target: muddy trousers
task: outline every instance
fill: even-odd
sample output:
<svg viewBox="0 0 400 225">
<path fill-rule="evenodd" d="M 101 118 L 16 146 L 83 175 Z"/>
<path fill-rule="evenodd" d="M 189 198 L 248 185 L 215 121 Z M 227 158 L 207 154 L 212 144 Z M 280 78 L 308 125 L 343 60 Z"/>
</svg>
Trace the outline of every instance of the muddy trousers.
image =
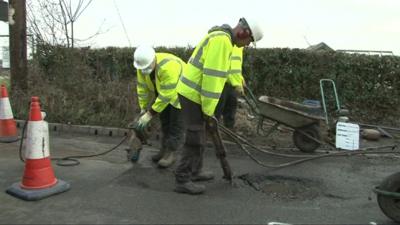
<svg viewBox="0 0 400 225">
<path fill-rule="evenodd" d="M 203 164 L 203 155 L 206 139 L 206 125 L 200 105 L 195 103 L 184 97 L 179 95 L 179 100 L 182 107 L 182 114 L 184 121 L 185 133 L 186 135 L 181 157 L 175 172 L 176 182 L 181 183 L 189 182 L 192 174 L 196 174 L 200 172 L 202 168 Z"/>
<path fill-rule="evenodd" d="M 176 151 L 179 147 L 183 140 L 183 120 L 181 110 L 174 107 L 169 104 L 159 115 L 160 120 L 161 124 L 162 135 L 161 142 L 161 147 L 169 151 Z"/>
<path fill-rule="evenodd" d="M 234 128 L 235 122 L 235 116 L 237 109 L 238 105 L 237 101 L 238 97 L 234 87 L 226 82 L 222 94 L 215 111 L 215 116 L 219 121 L 222 116 L 224 126 L 231 129 Z"/>
</svg>

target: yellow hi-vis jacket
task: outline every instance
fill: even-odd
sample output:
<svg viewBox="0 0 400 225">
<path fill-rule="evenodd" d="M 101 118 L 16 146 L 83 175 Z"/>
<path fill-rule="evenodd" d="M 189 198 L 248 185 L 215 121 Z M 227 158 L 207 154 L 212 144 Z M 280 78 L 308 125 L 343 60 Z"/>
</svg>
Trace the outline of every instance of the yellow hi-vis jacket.
<svg viewBox="0 0 400 225">
<path fill-rule="evenodd" d="M 231 64 L 227 81 L 231 86 L 235 87 L 239 86 L 243 86 L 244 80 L 244 79 L 242 75 L 242 71 L 243 53 L 243 47 L 239 47 L 235 46 L 233 48 L 231 59 Z"/>
<path fill-rule="evenodd" d="M 204 114 L 210 116 L 214 115 L 214 112 L 227 78 L 230 67 L 230 59 L 233 47 L 230 33 L 222 31 L 215 31 L 208 34 L 196 47 L 177 85 L 177 92 L 188 99 L 200 105 Z"/>
<path fill-rule="evenodd" d="M 153 98 L 157 97 L 151 107 L 155 111 L 159 113 L 163 111 L 167 106 L 169 104 L 178 109 L 181 109 L 179 102 L 177 93 L 176 88 L 177 83 L 181 75 L 186 64 L 179 58 L 171 54 L 165 53 L 156 53 L 155 86 L 154 85 L 149 74 L 142 74 L 141 70 L 137 70 L 137 91 L 140 109 L 147 109 L 152 102 Z M 158 95 L 156 96 L 156 92 Z"/>
</svg>

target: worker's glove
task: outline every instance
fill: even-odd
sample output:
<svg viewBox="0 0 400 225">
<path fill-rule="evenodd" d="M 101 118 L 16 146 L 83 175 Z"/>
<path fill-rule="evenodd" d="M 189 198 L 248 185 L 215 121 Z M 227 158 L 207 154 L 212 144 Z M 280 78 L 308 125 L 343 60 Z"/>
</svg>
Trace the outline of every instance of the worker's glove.
<svg viewBox="0 0 400 225">
<path fill-rule="evenodd" d="M 245 87 L 246 87 L 246 83 L 244 79 L 242 79 L 242 86 Z"/>
<path fill-rule="evenodd" d="M 215 116 L 209 116 L 205 114 L 204 113 L 203 117 L 208 127 L 212 127 L 216 125 L 217 125 L 218 121 Z"/>
<path fill-rule="evenodd" d="M 235 92 L 238 94 L 236 95 L 243 96 L 245 95 L 243 86 L 240 85 L 235 87 Z"/>
<path fill-rule="evenodd" d="M 145 128 L 148 124 L 152 118 L 153 117 L 151 113 L 148 111 L 142 115 L 137 122 L 137 129 L 140 130 L 144 130 Z"/>
</svg>

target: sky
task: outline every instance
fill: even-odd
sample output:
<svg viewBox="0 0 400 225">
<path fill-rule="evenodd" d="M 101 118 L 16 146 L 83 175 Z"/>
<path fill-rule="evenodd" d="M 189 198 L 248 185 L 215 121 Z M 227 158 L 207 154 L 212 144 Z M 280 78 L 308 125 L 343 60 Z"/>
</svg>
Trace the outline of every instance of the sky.
<svg viewBox="0 0 400 225">
<path fill-rule="evenodd" d="M 110 46 L 135 47 L 141 44 L 150 44 L 154 46 L 195 46 L 204 36 L 210 27 L 226 23 L 234 27 L 240 17 L 249 17 L 258 20 L 264 32 L 264 38 L 258 43 L 256 47 L 279 48 L 305 48 L 323 41 L 334 49 L 375 50 L 393 51 L 396 55 L 400 55 L 400 0 L 252 0 L 203 0 L 199 1 L 187 0 L 94 0 L 76 23 L 76 37 L 83 39 L 92 35 L 101 27 L 103 33 L 90 41 L 82 44 L 93 48 Z M 0 21 L 0 34 L 8 34 L 8 25 Z M 127 35 L 125 34 L 122 23 L 126 26 Z M 3 39 L 0 44 L 5 44 Z M 118 16 L 118 10 L 122 19 Z"/>
</svg>

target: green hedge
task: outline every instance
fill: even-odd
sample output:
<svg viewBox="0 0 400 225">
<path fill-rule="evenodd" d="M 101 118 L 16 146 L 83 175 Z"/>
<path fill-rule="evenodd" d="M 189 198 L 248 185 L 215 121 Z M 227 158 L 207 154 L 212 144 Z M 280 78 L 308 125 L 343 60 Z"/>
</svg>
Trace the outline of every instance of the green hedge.
<svg viewBox="0 0 400 225">
<path fill-rule="evenodd" d="M 333 79 L 336 84 L 340 101 L 352 112 L 352 116 L 358 120 L 377 123 L 390 122 L 398 122 L 400 113 L 400 57 L 386 56 L 378 56 L 358 55 L 330 52 L 312 52 L 296 49 L 250 49 L 245 53 L 244 68 L 244 73 L 248 81 L 257 94 L 262 94 L 269 95 L 280 98 L 301 101 L 305 99 L 321 99 L 319 83 L 319 80 L 324 78 Z"/>
<path fill-rule="evenodd" d="M 323 78 L 333 79 L 336 83 L 340 101 L 352 112 L 351 116 L 360 122 L 381 123 L 399 126 L 400 104 L 400 57 L 358 55 L 330 52 L 313 52 L 297 49 L 276 49 L 246 49 L 244 56 L 243 70 L 249 87 L 258 95 L 268 95 L 283 99 L 293 100 L 301 102 L 306 99 L 315 99 L 320 100 L 319 80 Z M 47 46 L 39 46 L 30 66 L 30 90 L 28 95 L 37 94 L 43 97 L 43 105 L 51 110 L 49 114 L 49 120 L 55 122 L 65 122 L 114 126 L 123 126 L 133 118 L 137 110 L 135 87 L 135 70 L 132 65 L 133 48 L 76 49 L 69 49 Z M 170 52 L 187 61 L 194 49 L 188 48 L 167 48 L 159 47 L 156 51 Z M 332 105 L 330 94 L 328 103 Z M 20 99 L 24 95 L 17 95 Z M 21 113 L 25 110 L 16 110 Z"/>
</svg>

